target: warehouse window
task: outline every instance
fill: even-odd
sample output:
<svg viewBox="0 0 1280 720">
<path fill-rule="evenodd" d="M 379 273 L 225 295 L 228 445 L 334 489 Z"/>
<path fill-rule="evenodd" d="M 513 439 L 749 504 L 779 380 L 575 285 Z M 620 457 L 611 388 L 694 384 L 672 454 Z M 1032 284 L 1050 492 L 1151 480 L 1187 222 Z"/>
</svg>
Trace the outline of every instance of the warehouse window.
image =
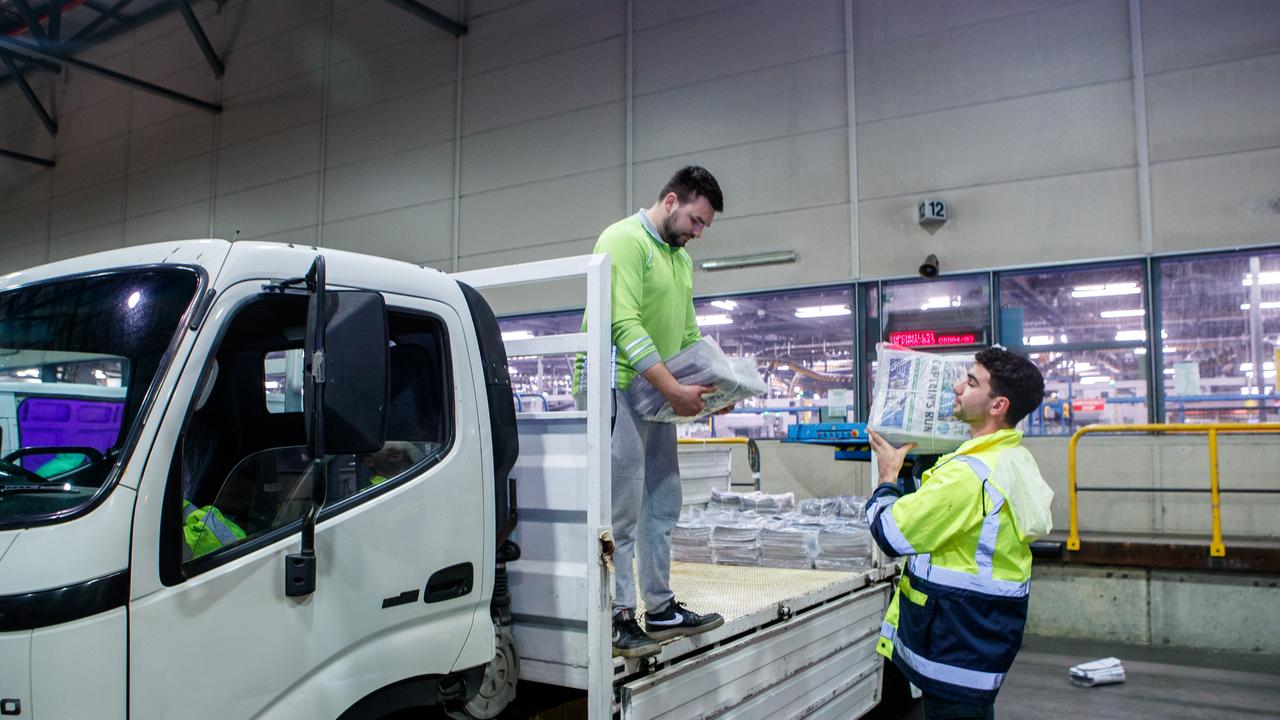
<svg viewBox="0 0 1280 720">
<path fill-rule="evenodd" d="M 1280 396 L 1277 392 L 1278 351 L 1280 336 L 1280 249 L 1160 259 L 1155 266 L 1160 290 L 1161 327 L 1164 337 L 1161 360 L 1164 415 L 1168 422 L 1263 422 L 1280 420 Z"/>
<path fill-rule="evenodd" d="M 786 437 L 787 426 L 796 422 L 843 421 L 856 403 L 853 373 L 853 296 L 851 287 L 840 287 L 700 298 L 694 303 L 701 334 L 715 340 L 728 356 L 755 357 L 758 371 L 770 387 L 768 396 L 744 401 L 732 413 L 682 427 L 689 434 L 769 438 Z M 514 356 L 508 359 L 519 409 L 526 411 L 574 409 L 571 391 L 573 355 L 560 356 Z M 581 310 L 501 318 L 499 322 L 506 341 L 580 332 Z"/>
<path fill-rule="evenodd" d="M 754 357 L 758 371 L 769 387 L 767 396 L 742 401 L 731 414 L 719 416 L 681 428 L 685 434 L 747 437 L 761 439 L 786 437 L 788 425 L 800 422 L 844 421 L 856 406 L 854 370 L 854 300 L 852 286 L 833 287 L 727 296 L 711 296 L 695 300 L 695 310 L 702 335 L 714 339 L 729 357 Z"/>
<path fill-rule="evenodd" d="M 1046 380 L 1046 402 L 1026 420 L 1026 431 L 1035 434 L 1070 434 L 1081 425 L 1097 423 L 1142 423 L 1147 421 L 1148 330 L 1144 263 L 1136 261 L 1095 266 L 1001 273 L 998 277 L 1001 343 L 1027 355 L 1039 366 Z"/>
</svg>

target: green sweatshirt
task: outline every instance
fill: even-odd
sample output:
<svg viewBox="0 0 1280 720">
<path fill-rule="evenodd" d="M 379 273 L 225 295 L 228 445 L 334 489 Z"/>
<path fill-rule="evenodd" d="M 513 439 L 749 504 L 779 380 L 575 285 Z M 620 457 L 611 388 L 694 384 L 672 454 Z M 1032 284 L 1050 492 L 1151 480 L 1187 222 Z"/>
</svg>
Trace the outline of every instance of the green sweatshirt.
<svg viewBox="0 0 1280 720">
<path fill-rule="evenodd" d="M 636 375 L 701 339 L 692 302 L 692 259 L 682 248 L 673 248 L 659 238 L 640 212 L 612 224 L 602 232 L 593 250 L 595 254 L 608 253 L 611 257 L 611 293 L 612 315 L 611 338 L 616 351 L 615 388 L 626 390 Z M 578 354 L 575 363 L 573 393 L 579 392 L 581 371 L 586 355 Z M 582 332 L 587 331 L 587 319 L 584 313 Z"/>
</svg>

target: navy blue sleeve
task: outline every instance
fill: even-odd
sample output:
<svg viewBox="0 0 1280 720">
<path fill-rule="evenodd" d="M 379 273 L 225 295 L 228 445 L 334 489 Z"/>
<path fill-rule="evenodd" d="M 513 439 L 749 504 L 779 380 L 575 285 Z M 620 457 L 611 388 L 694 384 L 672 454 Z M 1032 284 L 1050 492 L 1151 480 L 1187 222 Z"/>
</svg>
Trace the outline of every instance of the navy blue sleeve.
<svg viewBox="0 0 1280 720">
<path fill-rule="evenodd" d="M 901 551 L 907 549 L 897 547 L 886 534 L 885 527 L 885 517 L 894 503 L 902 496 L 902 491 L 900 485 L 881 484 L 874 490 L 866 506 L 866 514 L 871 535 L 877 544 L 885 554 L 895 558 L 907 553 Z M 896 533 L 896 526 L 889 533 Z M 891 515 L 888 522 L 892 525 Z"/>
</svg>

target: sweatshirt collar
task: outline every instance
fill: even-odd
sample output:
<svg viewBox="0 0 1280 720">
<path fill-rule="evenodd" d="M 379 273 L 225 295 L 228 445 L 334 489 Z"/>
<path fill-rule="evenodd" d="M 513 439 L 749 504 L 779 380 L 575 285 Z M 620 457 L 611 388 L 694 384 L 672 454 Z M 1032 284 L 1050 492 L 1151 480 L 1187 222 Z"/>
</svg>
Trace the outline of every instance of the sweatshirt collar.
<svg viewBox="0 0 1280 720">
<path fill-rule="evenodd" d="M 641 209 L 637 214 L 644 228 L 653 241 L 664 249 L 672 250 L 668 244 L 661 239 L 655 226 L 653 225 L 644 209 Z"/>
</svg>

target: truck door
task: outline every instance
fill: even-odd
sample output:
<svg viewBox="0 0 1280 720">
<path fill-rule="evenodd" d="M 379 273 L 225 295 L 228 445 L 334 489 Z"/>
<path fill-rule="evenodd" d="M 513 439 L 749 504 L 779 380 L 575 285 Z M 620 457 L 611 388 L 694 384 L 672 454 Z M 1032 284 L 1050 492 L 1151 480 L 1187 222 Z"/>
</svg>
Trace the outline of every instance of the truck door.
<svg viewBox="0 0 1280 720">
<path fill-rule="evenodd" d="M 130 628 L 130 708 L 136 717 L 336 717 L 362 697 L 389 684 L 415 678 L 421 683 L 450 672 L 471 628 L 472 615 L 485 590 L 483 478 L 475 395 L 460 316 L 446 303 L 386 295 L 390 336 L 390 398 L 387 443 L 376 453 L 328 457 L 328 498 L 316 529 L 317 587 L 312 595 L 291 599 L 284 592 L 284 557 L 299 549 L 299 529 L 312 492 L 297 376 L 306 316 L 306 296 L 264 292 L 262 282 L 235 284 L 221 295 L 200 333 L 147 465 L 134 532 L 134 582 Z"/>
</svg>

